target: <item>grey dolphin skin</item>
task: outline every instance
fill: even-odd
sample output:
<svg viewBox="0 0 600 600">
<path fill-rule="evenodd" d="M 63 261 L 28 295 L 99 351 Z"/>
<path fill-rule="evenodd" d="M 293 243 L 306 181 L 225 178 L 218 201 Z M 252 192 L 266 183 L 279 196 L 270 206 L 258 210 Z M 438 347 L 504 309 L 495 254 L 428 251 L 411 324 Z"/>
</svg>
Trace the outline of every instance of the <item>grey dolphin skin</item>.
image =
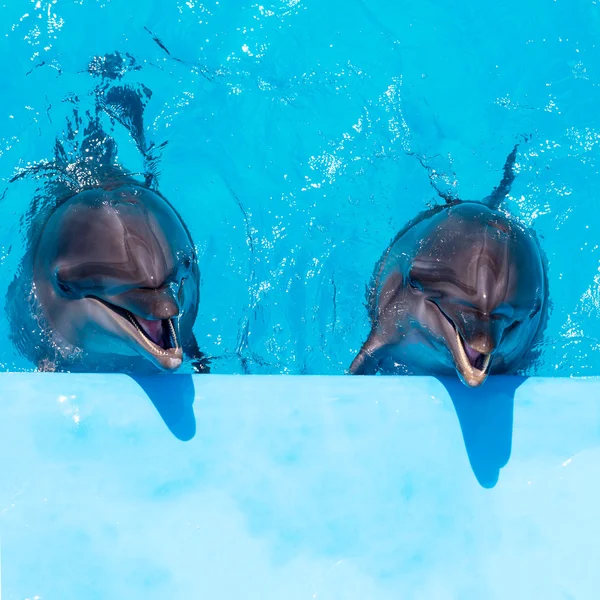
<svg viewBox="0 0 600 600">
<path fill-rule="evenodd" d="M 400 373 L 422 375 L 449 375 L 455 371 L 468 387 L 480 386 L 490 373 L 514 373 L 526 367 L 531 361 L 547 320 L 548 290 L 545 260 L 534 234 L 496 208 L 509 192 L 514 176 L 513 169 L 517 151 L 516 146 L 506 161 L 503 181 L 484 201 L 478 202 L 446 198 L 446 203 L 422 213 L 399 232 L 376 266 L 368 293 L 368 305 L 372 327 L 369 336 L 349 368 L 351 374 Z"/>
<path fill-rule="evenodd" d="M 197 371 L 207 370 L 192 331 L 198 308 L 199 292 L 199 271 L 191 237 L 180 217 L 169 203 L 158 193 L 131 179 L 108 182 L 102 187 L 83 191 L 61 203 L 46 220 L 31 253 L 32 264 L 24 271 L 33 274 L 27 308 L 37 325 L 37 343 L 21 348 L 43 370 L 146 372 L 149 363 L 159 370 L 174 371 L 182 365 L 184 353 L 196 360 Z"/>
<path fill-rule="evenodd" d="M 208 362 L 200 350 L 192 330 L 198 311 L 200 274 L 194 245 L 188 229 L 175 209 L 157 189 L 151 162 L 144 181 L 140 181 L 118 164 L 116 142 L 104 132 L 100 124 L 101 106 L 85 127 L 77 113 L 69 131 L 85 130 L 85 139 L 69 156 L 62 142 L 57 141 L 54 162 L 42 164 L 39 170 L 44 184 L 25 218 L 27 248 L 16 276 L 9 287 L 7 306 L 11 338 L 20 353 L 42 370 L 84 372 L 115 372 L 147 374 L 177 370 L 187 357 L 196 372 L 208 372 Z M 102 99 L 111 98 L 113 108 L 124 123 L 142 123 L 143 95 L 133 87 L 103 88 Z M 128 128 L 146 160 L 154 148 L 146 148 L 142 125 Z"/>
</svg>

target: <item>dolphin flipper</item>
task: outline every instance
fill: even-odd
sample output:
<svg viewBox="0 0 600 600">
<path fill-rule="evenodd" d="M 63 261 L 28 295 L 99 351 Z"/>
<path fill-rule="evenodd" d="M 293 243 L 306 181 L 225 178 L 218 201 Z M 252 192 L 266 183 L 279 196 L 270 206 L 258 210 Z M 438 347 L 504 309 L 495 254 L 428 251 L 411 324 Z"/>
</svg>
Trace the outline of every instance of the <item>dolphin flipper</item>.
<svg viewBox="0 0 600 600">
<path fill-rule="evenodd" d="M 205 374 L 210 373 L 209 359 L 200 349 L 194 334 L 192 333 L 184 345 L 183 348 L 185 355 L 191 359 L 191 363 L 196 374 Z"/>
<path fill-rule="evenodd" d="M 380 355 L 380 351 L 386 344 L 376 332 L 372 331 L 367 340 L 353 361 L 349 369 L 349 373 L 355 375 L 375 375 L 379 369 Z"/>
</svg>

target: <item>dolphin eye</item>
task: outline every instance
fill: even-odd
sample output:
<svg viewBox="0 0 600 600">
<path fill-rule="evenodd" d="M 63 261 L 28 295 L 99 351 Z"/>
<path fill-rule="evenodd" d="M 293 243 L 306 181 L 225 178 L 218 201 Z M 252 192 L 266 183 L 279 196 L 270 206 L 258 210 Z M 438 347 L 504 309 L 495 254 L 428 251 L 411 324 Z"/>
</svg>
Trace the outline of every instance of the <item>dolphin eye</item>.
<svg viewBox="0 0 600 600">
<path fill-rule="evenodd" d="M 66 295 L 71 295 L 73 291 L 71 287 L 67 284 L 59 280 L 58 285 L 59 289 Z"/>
<path fill-rule="evenodd" d="M 512 332 L 521 324 L 521 321 L 517 320 L 516 319 L 513 323 L 504 330 L 504 335 L 510 334 Z"/>
<path fill-rule="evenodd" d="M 184 306 L 183 305 L 185 301 L 184 296 L 185 298 L 185 291 L 184 284 L 186 280 L 186 277 L 182 277 L 184 278 L 181 278 L 177 292 L 177 296 L 178 300 L 182 306 Z"/>
<path fill-rule="evenodd" d="M 189 269 L 191 266 L 192 262 L 190 257 L 188 256 L 186 256 L 183 260 L 183 264 L 185 268 L 185 269 Z"/>
<path fill-rule="evenodd" d="M 409 278 L 408 281 L 411 288 L 419 291 L 423 291 L 423 287 L 421 283 L 416 280 L 412 278 Z"/>
<path fill-rule="evenodd" d="M 505 319 L 509 319 L 513 318 L 515 311 L 513 307 L 509 304 L 503 303 L 494 310 L 491 315 L 492 319 L 497 320 Z"/>
</svg>

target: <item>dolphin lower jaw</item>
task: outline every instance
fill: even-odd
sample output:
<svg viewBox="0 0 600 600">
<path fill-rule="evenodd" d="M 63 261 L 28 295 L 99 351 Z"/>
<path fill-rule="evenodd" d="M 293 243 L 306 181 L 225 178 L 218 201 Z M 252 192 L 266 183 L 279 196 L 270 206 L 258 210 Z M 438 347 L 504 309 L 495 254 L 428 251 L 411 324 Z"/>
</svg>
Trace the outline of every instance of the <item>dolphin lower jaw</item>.
<svg viewBox="0 0 600 600">
<path fill-rule="evenodd" d="M 117 327 L 117 334 L 131 347 L 161 370 L 173 371 L 179 368 L 183 361 L 183 352 L 179 342 L 177 327 L 177 317 L 155 321 L 146 321 L 123 308 L 109 303 L 97 297 L 88 297 L 110 314 L 111 319 Z M 153 338 L 154 331 L 147 331 L 149 323 L 160 323 L 160 336 Z M 163 345 L 156 342 L 161 340 Z"/>
</svg>

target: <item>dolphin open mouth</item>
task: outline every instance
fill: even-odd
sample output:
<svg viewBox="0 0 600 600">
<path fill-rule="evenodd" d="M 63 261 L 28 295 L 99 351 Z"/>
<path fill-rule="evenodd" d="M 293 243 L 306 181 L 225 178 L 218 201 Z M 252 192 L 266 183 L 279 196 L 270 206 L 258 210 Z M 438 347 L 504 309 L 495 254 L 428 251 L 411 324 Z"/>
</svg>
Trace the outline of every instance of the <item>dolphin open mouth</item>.
<svg viewBox="0 0 600 600">
<path fill-rule="evenodd" d="M 470 387 L 476 387 L 481 385 L 486 379 L 488 375 L 492 357 L 491 353 L 482 353 L 473 348 L 464 341 L 453 321 L 446 314 L 438 304 L 434 303 L 437 307 L 439 311 L 451 327 L 454 335 L 453 339 L 448 337 L 446 344 L 452 354 L 457 372 L 463 383 Z"/>
<path fill-rule="evenodd" d="M 457 366 L 464 380 L 469 386 L 474 387 L 480 385 L 487 377 L 492 355 L 479 352 L 467 344 L 462 338 L 458 331 L 454 327 L 456 339 L 457 353 Z"/>
<path fill-rule="evenodd" d="M 124 310 L 128 319 L 144 337 L 144 341 L 151 344 L 154 350 L 159 353 L 168 353 L 169 350 L 175 349 L 179 349 L 179 345 L 175 328 L 173 323 L 173 319 L 153 320 L 148 320 L 138 316 L 126 310 Z"/>
<path fill-rule="evenodd" d="M 111 311 L 112 315 L 117 315 L 119 323 L 121 329 L 125 329 L 128 338 L 134 343 L 136 350 L 148 358 L 160 368 L 166 370 L 174 370 L 181 366 L 183 358 L 183 353 L 178 336 L 177 318 L 149 320 L 139 316 L 119 306 L 115 305 L 95 296 L 90 296 L 95 300 Z"/>
</svg>

